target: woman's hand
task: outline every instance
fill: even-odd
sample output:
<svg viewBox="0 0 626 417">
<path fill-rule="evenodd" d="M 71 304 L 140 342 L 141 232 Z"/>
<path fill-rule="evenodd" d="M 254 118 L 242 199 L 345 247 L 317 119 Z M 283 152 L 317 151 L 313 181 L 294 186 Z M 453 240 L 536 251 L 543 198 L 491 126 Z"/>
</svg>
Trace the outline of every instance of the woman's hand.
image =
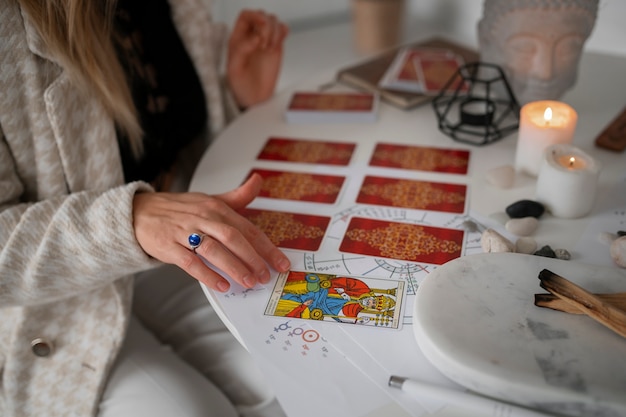
<svg viewBox="0 0 626 417">
<path fill-rule="evenodd" d="M 288 32 L 287 27 L 274 16 L 261 11 L 243 10 L 239 15 L 228 42 L 227 79 L 235 99 L 240 107 L 246 108 L 270 98 L 274 91 L 282 62 L 283 42 Z"/>
<path fill-rule="evenodd" d="M 239 188 L 217 196 L 210 196 L 200 193 L 140 193 L 135 195 L 133 210 L 135 235 L 139 243 L 146 253 L 163 262 L 177 265 L 199 281 L 211 288 L 223 292 L 228 290 L 230 284 L 220 275 L 205 265 L 196 253 L 245 287 L 252 288 L 257 282 L 266 283 L 270 281 L 270 274 L 267 264 L 281 272 L 288 270 L 290 266 L 288 258 L 255 226 L 235 211 L 246 206 L 257 196 L 262 181 L 259 175 L 254 175 Z M 205 235 L 195 253 L 189 247 L 188 236 L 192 233 Z"/>
</svg>

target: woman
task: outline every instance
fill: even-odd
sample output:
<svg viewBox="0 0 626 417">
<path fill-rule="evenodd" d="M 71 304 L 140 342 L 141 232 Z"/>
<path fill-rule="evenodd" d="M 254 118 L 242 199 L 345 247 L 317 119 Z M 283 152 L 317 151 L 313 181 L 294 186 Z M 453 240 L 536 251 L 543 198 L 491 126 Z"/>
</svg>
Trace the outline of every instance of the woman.
<svg viewBox="0 0 626 417">
<path fill-rule="evenodd" d="M 202 0 L 0 0 L 0 376 L 0 415 L 22 416 L 227 415 L 263 413 L 274 401 L 259 376 L 248 370 L 249 358 L 217 320 L 199 291 L 198 281 L 218 291 L 226 291 L 230 283 L 203 263 L 201 256 L 246 288 L 270 281 L 269 267 L 281 271 L 289 269 L 289 261 L 260 231 L 235 212 L 257 196 L 260 178 L 254 177 L 239 188 L 218 196 L 167 192 L 185 188 L 185 168 L 193 170 L 193 162 L 184 155 L 197 155 L 207 138 L 215 135 L 242 108 L 253 106 L 273 94 L 287 29 L 272 16 L 258 11 L 242 11 L 228 40 L 225 83 L 217 75 L 225 37 L 224 27 L 213 24 Z M 187 359 L 205 373 L 206 379 L 180 359 L 190 352 Z M 162 341 L 179 351 L 179 357 L 161 345 Z M 191 287 L 181 269 L 197 280 Z M 158 334 L 160 343 L 143 326 Z M 232 371 L 227 365 L 245 363 Z"/>
</svg>

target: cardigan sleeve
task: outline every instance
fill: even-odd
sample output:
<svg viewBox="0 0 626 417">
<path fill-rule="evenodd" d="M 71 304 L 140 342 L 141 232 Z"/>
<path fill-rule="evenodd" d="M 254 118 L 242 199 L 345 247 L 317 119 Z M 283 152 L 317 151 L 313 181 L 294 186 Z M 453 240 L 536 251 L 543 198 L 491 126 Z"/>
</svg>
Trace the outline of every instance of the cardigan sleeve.
<svg viewBox="0 0 626 417">
<path fill-rule="evenodd" d="M 20 196 L 24 188 L 14 168 L 12 157 L 0 127 L 0 307 L 15 305 L 31 305 L 48 302 L 74 295 L 106 285 L 126 275 L 155 266 L 160 264 L 144 252 L 135 239 L 132 223 L 132 204 L 134 193 L 152 191 L 147 183 L 136 182 L 105 190 L 92 190 L 63 195 L 35 202 L 20 202 Z"/>
<path fill-rule="evenodd" d="M 100 193 L 87 191 L 33 203 L 23 203 L 4 208 L 0 214 L 0 306 L 38 304 L 75 295 L 106 285 L 126 275 L 155 266 L 160 263 L 150 257 L 141 249 L 133 235 L 131 215 L 133 194 L 145 188 L 142 183 L 133 183 Z"/>
</svg>

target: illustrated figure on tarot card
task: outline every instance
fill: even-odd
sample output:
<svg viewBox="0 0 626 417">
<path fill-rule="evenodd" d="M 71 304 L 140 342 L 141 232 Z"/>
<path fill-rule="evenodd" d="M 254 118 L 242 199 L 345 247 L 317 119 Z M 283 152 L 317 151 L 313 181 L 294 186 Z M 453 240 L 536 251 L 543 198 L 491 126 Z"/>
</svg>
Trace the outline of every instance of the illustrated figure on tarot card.
<svg viewBox="0 0 626 417">
<path fill-rule="evenodd" d="M 285 317 L 307 318 L 317 320 L 331 319 L 340 322 L 344 322 L 366 324 L 373 316 L 380 315 L 391 317 L 395 315 L 396 299 L 396 288 L 382 289 L 373 289 L 361 279 L 320 274 L 308 273 L 299 273 L 302 276 L 291 279 L 286 282 L 276 310 L 283 312 Z"/>
</svg>

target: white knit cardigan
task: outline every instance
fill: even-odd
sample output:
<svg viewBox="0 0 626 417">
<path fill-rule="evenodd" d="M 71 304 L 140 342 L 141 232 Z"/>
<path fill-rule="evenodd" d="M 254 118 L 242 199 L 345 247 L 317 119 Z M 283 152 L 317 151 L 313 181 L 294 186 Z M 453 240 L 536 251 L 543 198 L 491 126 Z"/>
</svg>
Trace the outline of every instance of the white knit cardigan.
<svg viewBox="0 0 626 417">
<path fill-rule="evenodd" d="M 129 316 L 132 292 L 132 274 L 159 264 L 144 253 L 135 238 L 132 226 L 132 200 L 135 192 L 152 192 L 150 185 L 140 182 L 124 184 L 122 167 L 113 123 L 98 102 L 80 95 L 68 80 L 66 73 L 51 56 L 16 0 L 0 0 L 0 416 L 94 416 L 108 373 L 123 340 Z M 170 0 L 174 22 L 198 72 L 207 99 L 211 130 L 215 135 L 235 111 L 220 81 L 219 63 L 226 37 L 225 27 L 211 23 L 209 10 L 203 0 Z M 31 342 L 41 337 L 55 347 L 50 355 L 43 357 L 34 355 Z"/>
</svg>

